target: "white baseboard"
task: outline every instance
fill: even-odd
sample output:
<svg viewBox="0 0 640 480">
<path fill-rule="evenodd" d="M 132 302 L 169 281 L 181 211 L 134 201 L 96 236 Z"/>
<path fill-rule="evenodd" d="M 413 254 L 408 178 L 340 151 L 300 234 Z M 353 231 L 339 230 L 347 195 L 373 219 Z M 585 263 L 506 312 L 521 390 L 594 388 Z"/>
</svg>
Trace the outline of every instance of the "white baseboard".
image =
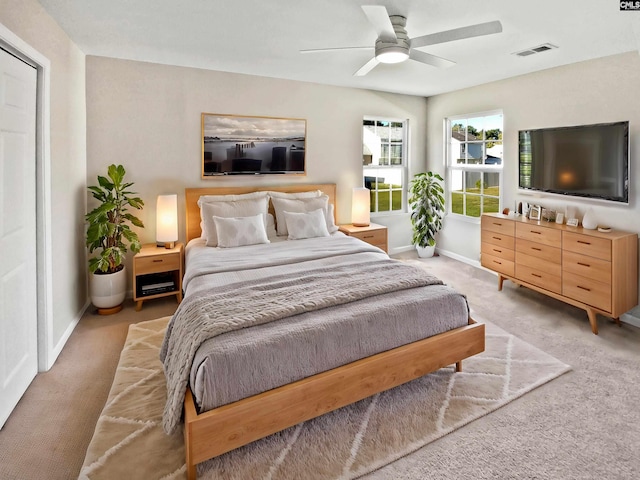
<svg viewBox="0 0 640 480">
<path fill-rule="evenodd" d="M 388 253 L 390 256 L 393 255 L 407 252 L 414 251 L 415 250 L 415 246 L 409 245 L 408 246 L 400 247 L 396 247 L 391 249 L 390 248 Z"/>
<path fill-rule="evenodd" d="M 625 313 L 620 316 L 620 320 L 623 322 L 634 326 L 640 328 L 640 306 L 637 306 Z"/>
<path fill-rule="evenodd" d="M 440 249 L 436 247 L 436 252 L 441 255 L 448 257 L 469 265 L 479 268 L 481 267 L 480 261 L 475 261 L 468 258 L 452 252 Z"/>
</svg>

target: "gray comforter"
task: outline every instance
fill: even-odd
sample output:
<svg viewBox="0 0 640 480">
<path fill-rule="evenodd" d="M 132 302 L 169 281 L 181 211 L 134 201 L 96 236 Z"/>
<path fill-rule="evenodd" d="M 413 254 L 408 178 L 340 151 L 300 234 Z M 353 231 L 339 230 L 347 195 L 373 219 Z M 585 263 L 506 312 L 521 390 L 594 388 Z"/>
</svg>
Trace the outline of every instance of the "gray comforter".
<svg viewBox="0 0 640 480">
<path fill-rule="evenodd" d="M 206 409 L 257 393 L 429 335 L 411 321 L 402 323 L 410 327 L 401 328 L 398 321 L 407 316 L 407 307 L 411 318 L 422 317 L 417 313 L 423 308 L 416 296 L 425 296 L 421 289 L 430 286 L 439 286 L 435 295 L 445 307 L 437 309 L 437 316 L 455 317 L 454 325 L 437 326 L 438 331 L 454 328 L 467 320 L 466 302 L 436 278 L 419 269 L 389 259 L 379 250 L 350 237 L 340 236 L 306 241 L 283 242 L 249 248 L 229 249 L 211 259 L 211 253 L 221 249 L 208 248 L 198 255 L 188 252 L 188 263 L 185 281 L 187 294 L 169 325 L 161 353 L 167 379 L 168 395 L 163 421 L 166 432 L 173 432 L 179 423 L 185 390 L 190 376 L 193 382 L 203 371 L 199 365 L 221 364 L 225 375 L 215 374 L 217 395 L 213 402 L 196 398 L 199 404 Z M 289 367 L 278 358 L 284 351 L 299 352 L 309 358 L 309 347 L 323 348 L 345 339 L 352 348 L 337 349 L 330 358 L 315 351 L 311 361 L 300 359 Z M 376 305 L 375 310 L 364 315 L 355 315 L 370 304 Z M 384 336 L 383 341 L 370 341 L 371 333 Z M 453 316 L 448 297 L 457 297 Z M 397 338 L 396 330 L 408 330 L 409 339 L 404 334 Z M 381 301 L 390 306 L 390 311 L 380 307 Z M 333 327 L 326 329 L 322 326 L 325 321 Z M 235 372 L 234 365 L 241 365 L 242 369 Z M 201 389 L 192 385 L 195 394 Z"/>
</svg>

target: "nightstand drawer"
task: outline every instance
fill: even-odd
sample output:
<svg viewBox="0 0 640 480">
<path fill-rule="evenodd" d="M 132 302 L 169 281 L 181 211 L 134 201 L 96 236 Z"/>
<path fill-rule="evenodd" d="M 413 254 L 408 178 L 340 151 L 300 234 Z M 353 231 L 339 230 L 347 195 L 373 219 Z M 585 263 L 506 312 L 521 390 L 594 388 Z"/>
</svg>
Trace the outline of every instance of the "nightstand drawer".
<svg viewBox="0 0 640 480">
<path fill-rule="evenodd" d="M 386 230 L 379 229 L 381 230 L 376 230 L 350 233 L 352 237 L 358 238 L 370 244 L 378 246 L 381 245 L 386 245 L 386 238 L 387 234 Z"/>
<path fill-rule="evenodd" d="M 157 273 L 180 269 L 181 258 L 179 254 L 173 254 L 169 255 L 166 254 L 162 255 L 154 255 L 142 257 L 136 259 L 135 272 L 136 275 L 142 275 L 152 273 Z"/>
</svg>

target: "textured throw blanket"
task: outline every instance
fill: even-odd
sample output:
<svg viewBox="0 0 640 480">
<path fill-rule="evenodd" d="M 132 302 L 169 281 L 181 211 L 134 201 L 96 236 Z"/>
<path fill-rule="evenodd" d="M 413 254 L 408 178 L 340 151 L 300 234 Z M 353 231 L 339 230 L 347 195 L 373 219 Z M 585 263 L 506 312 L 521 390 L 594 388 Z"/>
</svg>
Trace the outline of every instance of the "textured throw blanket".
<svg viewBox="0 0 640 480">
<path fill-rule="evenodd" d="M 357 263 L 330 268 L 323 268 L 236 284 L 203 292 L 185 298 L 170 321 L 160 354 L 167 382 L 167 398 L 163 415 L 163 427 L 168 434 L 175 432 L 180 421 L 185 393 L 194 356 L 200 345 L 208 339 L 231 331 L 263 324 L 303 313 L 343 304 L 382 294 L 430 285 L 443 284 L 440 280 L 424 271 L 397 261 L 389 259 L 365 263 Z"/>
</svg>

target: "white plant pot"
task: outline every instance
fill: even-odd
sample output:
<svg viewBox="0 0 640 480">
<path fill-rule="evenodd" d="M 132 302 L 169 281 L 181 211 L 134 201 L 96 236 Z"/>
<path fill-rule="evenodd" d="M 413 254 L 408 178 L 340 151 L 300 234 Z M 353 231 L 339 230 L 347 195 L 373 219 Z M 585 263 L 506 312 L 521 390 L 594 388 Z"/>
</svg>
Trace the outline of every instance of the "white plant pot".
<svg viewBox="0 0 640 480">
<path fill-rule="evenodd" d="M 118 306 L 122 304 L 126 295 L 126 285 L 127 281 L 126 268 L 112 274 L 91 274 L 90 279 L 90 296 L 93 305 L 99 309 L 110 309 Z"/>
<path fill-rule="evenodd" d="M 433 257 L 435 250 L 435 245 L 433 246 L 422 247 L 416 245 L 416 249 L 419 257 L 422 258 L 428 258 Z"/>
</svg>

